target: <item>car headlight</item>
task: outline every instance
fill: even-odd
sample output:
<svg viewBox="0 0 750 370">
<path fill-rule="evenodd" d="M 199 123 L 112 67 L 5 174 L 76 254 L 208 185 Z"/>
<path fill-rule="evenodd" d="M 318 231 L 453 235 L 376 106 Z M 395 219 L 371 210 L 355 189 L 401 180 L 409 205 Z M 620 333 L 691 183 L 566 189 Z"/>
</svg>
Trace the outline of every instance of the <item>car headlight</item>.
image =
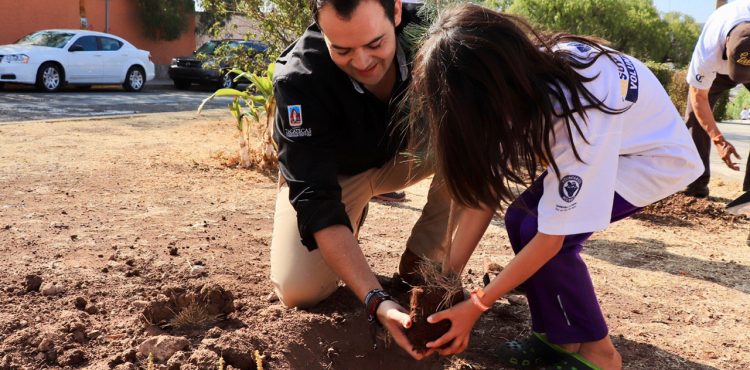
<svg viewBox="0 0 750 370">
<path fill-rule="evenodd" d="M 178 65 L 178 61 L 177 58 L 172 58 L 171 60 L 171 64 L 172 66 L 176 66 Z"/>
<path fill-rule="evenodd" d="M 29 58 L 27 55 L 23 54 L 13 54 L 9 55 L 5 55 L 2 59 L 2 63 L 15 64 L 28 64 L 29 62 Z"/>
</svg>

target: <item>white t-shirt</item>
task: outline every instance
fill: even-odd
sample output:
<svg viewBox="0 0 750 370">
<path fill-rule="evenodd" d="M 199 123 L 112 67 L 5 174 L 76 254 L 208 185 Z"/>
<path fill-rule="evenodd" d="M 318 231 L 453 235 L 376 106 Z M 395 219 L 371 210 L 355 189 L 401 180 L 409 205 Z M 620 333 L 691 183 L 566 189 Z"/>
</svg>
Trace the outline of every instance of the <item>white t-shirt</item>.
<svg viewBox="0 0 750 370">
<path fill-rule="evenodd" d="M 749 110 L 746 108 L 740 112 L 740 117 L 743 121 L 744 120 L 750 119 L 750 110 Z"/>
<path fill-rule="evenodd" d="M 645 206 L 668 196 L 683 188 L 703 173 L 703 165 L 685 125 L 664 89 L 651 71 L 635 58 L 625 55 L 614 55 L 615 63 L 605 56 L 600 57 L 594 64 L 578 73 L 589 77 L 598 76 L 592 81 L 583 85 L 610 108 L 630 108 L 621 114 L 607 114 L 596 109 L 588 109 L 586 122 L 577 117 L 583 137 L 573 128 L 573 141 L 582 161 L 576 160 L 563 120 L 557 120 L 553 128 L 555 135 L 551 142 L 552 153 L 560 171 L 559 179 L 550 165 L 544 181 L 544 192 L 538 207 L 538 231 L 552 235 L 568 235 L 601 230 L 609 226 L 615 192 L 635 206 Z M 565 43 L 557 46 L 584 57 L 595 50 L 579 43 Z"/>
<path fill-rule="evenodd" d="M 728 61 L 723 58 L 728 34 L 737 24 L 750 21 L 750 0 L 737 0 L 721 7 L 711 14 L 704 26 L 693 53 L 686 78 L 688 84 L 699 89 L 708 90 L 711 86 L 717 74 L 727 75 L 729 71 Z"/>
</svg>

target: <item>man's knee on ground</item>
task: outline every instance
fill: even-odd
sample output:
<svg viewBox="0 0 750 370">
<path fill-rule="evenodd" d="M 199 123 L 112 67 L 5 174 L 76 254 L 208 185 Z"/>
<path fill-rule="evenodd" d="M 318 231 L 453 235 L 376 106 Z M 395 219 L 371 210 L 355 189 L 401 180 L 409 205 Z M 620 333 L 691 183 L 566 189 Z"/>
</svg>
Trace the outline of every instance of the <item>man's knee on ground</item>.
<svg viewBox="0 0 750 370">
<path fill-rule="evenodd" d="M 295 279 L 294 278 L 279 282 L 273 281 L 274 290 L 281 303 L 288 307 L 307 308 L 314 306 L 332 294 L 336 290 L 337 286 L 336 282 L 329 284 L 322 285 L 319 283 L 314 285 L 311 281 L 304 279 Z"/>
</svg>

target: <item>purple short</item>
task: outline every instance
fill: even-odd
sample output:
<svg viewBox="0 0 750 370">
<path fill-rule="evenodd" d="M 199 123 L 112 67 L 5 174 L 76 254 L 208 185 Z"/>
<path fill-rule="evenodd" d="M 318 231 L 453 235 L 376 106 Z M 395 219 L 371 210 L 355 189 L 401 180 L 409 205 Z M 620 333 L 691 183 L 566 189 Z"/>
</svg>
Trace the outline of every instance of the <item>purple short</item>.
<svg viewBox="0 0 750 370">
<path fill-rule="evenodd" d="M 588 342 L 600 340 L 608 334 L 608 329 L 597 300 L 588 270 L 580 255 L 584 243 L 593 233 L 566 235 L 562 248 L 558 254 L 549 261 L 522 285 L 527 294 L 532 321 L 532 330 L 546 335 L 551 342 L 560 344 Z M 506 209 L 505 224 L 512 248 L 517 254 L 538 232 L 537 222 L 538 218 L 537 208 L 543 193 L 543 179 L 545 175 L 542 175 Z M 612 210 L 611 223 L 623 219 L 641 210 L 615 193 Z"/>
</svg>

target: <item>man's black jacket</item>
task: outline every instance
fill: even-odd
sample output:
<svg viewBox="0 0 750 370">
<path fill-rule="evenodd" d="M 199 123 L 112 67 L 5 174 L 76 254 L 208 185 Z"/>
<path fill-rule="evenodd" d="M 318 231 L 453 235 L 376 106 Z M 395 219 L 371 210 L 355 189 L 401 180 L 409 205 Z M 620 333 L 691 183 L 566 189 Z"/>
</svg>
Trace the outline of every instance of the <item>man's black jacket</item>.
<svg viewBox="0 0 750 370">
<path fill-rule="evenodd" d="M 331 59 L 319 28 L 313 23 L 297 41 L 286 49 L 277 60 L 274 73 L 274 90 L 277 103 L 274 137 L 279 149 L 280 170 L 288 185 L 290 201 L 297 212 L 298 228 L 304 245 L 311 250 L 318 248 L 313 236 L 316 231 L 339 223 L 353 229 L 341 200 L 341 189 L 336 178 L 358 174 L 369 169 L 379 167 L 395 156 L 405 141 L 395 128 L 401 97 L 410 80 L 410 73 L 405 52 L 402 47 L 398 48 L 395 63 L 397 70 L 397 81 L 390 103 L 381 101 L 337 67 Z M 404 8 L 402 25 L 397 29 L 397 38 L 406 24 L 416 19 L 416 10 Z"/>
</svg>

